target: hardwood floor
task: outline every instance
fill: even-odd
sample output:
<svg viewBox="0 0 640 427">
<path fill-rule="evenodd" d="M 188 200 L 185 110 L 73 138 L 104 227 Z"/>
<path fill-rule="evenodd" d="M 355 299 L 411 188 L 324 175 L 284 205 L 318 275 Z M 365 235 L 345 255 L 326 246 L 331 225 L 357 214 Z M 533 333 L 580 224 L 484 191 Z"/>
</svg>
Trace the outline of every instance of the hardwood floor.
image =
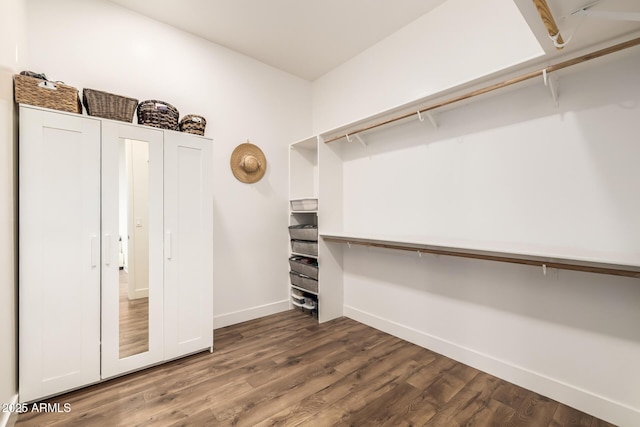
<svg viewBox="0 0 640 427">
<path fill-rule="evenodd" d="M 124 270 L 120 270 L 119 275 L 119 341 L 120 345 L 119 354 L 120 358 L 122 358 L 148 351 L 149 333 L 149 308 L 148 297 L 130 300 L 128 297 L 128 275 Z"/>
<path fill-rule="evenodd" d="M 27 412 L 19 416 L 16 426 L 281 426 L 375 426 L 379 425 L 432 426 L 576 426 L 595 427 L 612 425 L 586 414 L 437 354 L 346 318 L 319 325 L 310 316 L 293 310 L 264 318 L 216 330 L 213 353 L 201 353 L 51 399 L 48 403 L 70 404 L 70 413 Z"/>
</svg>

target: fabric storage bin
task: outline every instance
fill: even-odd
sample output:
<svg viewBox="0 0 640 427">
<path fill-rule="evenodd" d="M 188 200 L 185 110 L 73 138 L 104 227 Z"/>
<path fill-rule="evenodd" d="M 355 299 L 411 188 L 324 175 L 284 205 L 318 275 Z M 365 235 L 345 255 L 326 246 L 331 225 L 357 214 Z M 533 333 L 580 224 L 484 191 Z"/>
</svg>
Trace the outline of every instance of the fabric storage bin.
<svg viewBox="0 0 640 427">
<path fill-rule="evenodd" d="M 296 253 L 304 254 L 308 255 L 317 256 L 318 252 L 318 243 L 316 242 L 297 240 L 291 240 L 292 251 Z"/>
<path fill-rule="evenodd" d="M 131 123 L 139 101 L 136 99 L 113 94 L 107 92 L 85 88 L 83 91 L 83 103 L 87 111 L 87 115 L 103 118 Z"/>
<path fill-rule="evenodd" d="M 14 94 L 16 103 L 21 104 L 25 104 L 63 111 L 82 114 L 82 107 L 77 88 L 60 83 L 23 75 L 16 74 L 14 77 Z"/>
<path fill-rule="evenodd" d="M 295 240 L 318 241 L 318 229 L 316 225 L 294 225 L 289 227 L 289 232 L 291 240 Z"/>
<path fill-rule="evenodd" d="M 298 273 L 303 274 L 312 278 L 318 280 L 318 265 L 317 260 L 310 258 L 303 257 L 299 256 L 293 256 L 289 258 L 290 269 L 294 272 Z"/>
<path fill-rule="evenodd" d="M 179 130 L 182 132 L 194 134 L 204 136 L 205 129 L 206 125 L 206 120 L 204 117 L 196 115 L 187 115 L 181 119 L 179 123 Z"/>
<path fill-rule="evenodd" d="M 137 108 L 138 124 L 170 130 L 179 130 L 178 120 L 179 116 L 178 110 L 173 106 L 167 102 L 155 100 L 148 100 L 140 103 Z"/>
<path fill-rule="evenodd" d="M 291 209 L 294 211 L 312 211 L 318 209 L 318 200 L 309 198 L 307 199 L 299 199 L 290 201 L 291 205 Z"/>
<path fill-rule="evenodd" d="M 292 285 L 302 288 L 311 292 L 318 293 L 318 281 L 308 276 L 294 272 L 290 272 L 290 280 Z"/>
</svg>

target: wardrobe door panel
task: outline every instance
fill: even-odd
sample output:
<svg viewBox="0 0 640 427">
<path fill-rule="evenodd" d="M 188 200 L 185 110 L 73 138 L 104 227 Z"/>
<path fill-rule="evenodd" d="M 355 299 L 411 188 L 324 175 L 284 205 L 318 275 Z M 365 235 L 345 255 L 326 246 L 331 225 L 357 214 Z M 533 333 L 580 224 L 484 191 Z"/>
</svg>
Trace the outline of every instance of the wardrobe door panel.
<svg viewBox="0 0 640 427">
<path fill-rule="evenodd" d="M 100 375 L 100 121 L 85 117 L 20 106 L 19 187 L 19 377 L 20 400 L 24 402 L 55 394 L 97 381 Z"/>
<path fill-rule="evenodd" d="M 212 189 L 212 146 L 210 140 L 191 135 L 174 132 L 165 132 L 165 219 L 165 360 L 208 348 L 213 346 L 213 242 L 212 219 L 213 212 Z"/>
<path fill-rule="evenodd" d="M 163 240 L 163 132 L 156 129 L 103 120 L 102 139 L 102 278 L 102 378 L 107 378 L 163 361 Z"/>
</svg>

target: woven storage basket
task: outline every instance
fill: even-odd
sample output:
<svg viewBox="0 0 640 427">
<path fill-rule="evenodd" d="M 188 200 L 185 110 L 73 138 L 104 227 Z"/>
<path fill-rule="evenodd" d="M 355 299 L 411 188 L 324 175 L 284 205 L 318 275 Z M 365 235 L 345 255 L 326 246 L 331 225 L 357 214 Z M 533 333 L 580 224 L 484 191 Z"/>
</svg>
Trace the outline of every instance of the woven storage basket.
<svg viewBox="0 0 640 427">
<path fill-rule="evenodd" d="M 82 113 L 82 107 L 77 88 L 59 83 L 50 82 L 42 79 L 16 74 L 14 78 L 15 101 L 20 104 L 27 104 L 57 110 L 75 113 Z"/>
<path fill-rule="evenodd" d="M 147 100 L 140 103 L 137 108 L 138 124 L 145 125 L 164 129 L 175 130 L 179 130 L 178 122 L 179 114 L 178 110 L 173 106 L 167 102 L 154 100 Z"/>
<path fill-rule="evenodd" d="M 179 128 L 182 132 L 204 136 L 205 129 L 206 125 L 206 120 L 204 117 L 196 115 L 187 115 L 181 119 L 179 123 Z"/>
<path fill-rule="evenodd" d="M 127 122 L 131 123 L 138 104 L 138 100 L 97 90 L 84 88 L 83 93 L 83 102 L 88 114 L 92 116 L 115 120 Z"/>
</svg>

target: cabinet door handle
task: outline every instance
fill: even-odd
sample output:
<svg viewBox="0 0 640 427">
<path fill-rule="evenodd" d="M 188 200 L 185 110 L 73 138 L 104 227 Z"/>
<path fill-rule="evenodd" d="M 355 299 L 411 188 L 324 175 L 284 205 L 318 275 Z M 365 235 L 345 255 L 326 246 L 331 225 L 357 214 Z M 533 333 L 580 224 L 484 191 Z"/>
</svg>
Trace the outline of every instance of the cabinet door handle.
<svg viewBox="0 0 640 427">
<path fill-rule="evenodd" d="M 166 258 L 170 260 L 172 257 L 172 246 L 171 248 L 172 243 L 171 238 L 172 238 L 171 231 L 167 231 L 166 234 L 166 240 L 165 244 Z"/>
<path fill-rule="evenodd" d="M 110 253 L 111 249 L 110 238 L 110 233 L 109 235 L 108 233 L 104 235 L 104 261 L 106 266 L 110 265 Z"/>
<path fill-rule="evenodd" d="M 91 267 L 93 268 L 97 266 L 98 262 L 98 255 L 99 251 L 98 244 L 98 240 L 96 235 L 92 235 L 90 236 L 91 256 Z"/>
</svg>

